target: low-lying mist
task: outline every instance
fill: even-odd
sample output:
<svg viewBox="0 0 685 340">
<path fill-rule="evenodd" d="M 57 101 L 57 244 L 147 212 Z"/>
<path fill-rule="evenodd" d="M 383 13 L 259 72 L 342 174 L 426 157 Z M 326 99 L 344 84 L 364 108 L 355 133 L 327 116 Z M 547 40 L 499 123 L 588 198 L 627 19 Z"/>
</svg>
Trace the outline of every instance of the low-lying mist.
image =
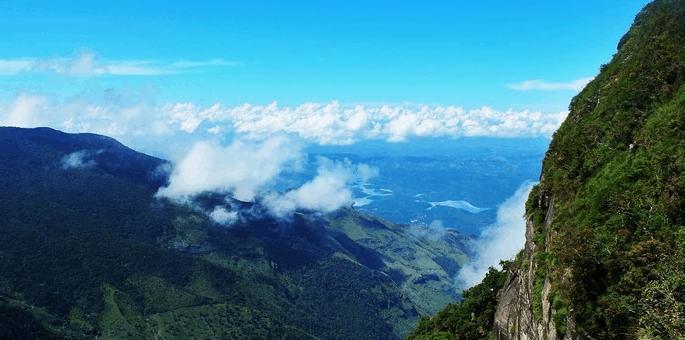
<svg viewBox="0 0 685 340">
<path fill-rule="evenodd" d="M 460 289 L 466 289 L 480 282 L 487 272 L 489 267 L 500 268 L 499 261 L 504 260 L 509 260 L 519 251 L 523 248 L 525 241 L 525 204 L 531 189 L 535 183 L 527 182 L 520 186 L 512 196 L 498 206 L 496 222 L 484 229 L 481 233 L 475 247 L 475 255 L 470 263 L 460 269 L 456 281 Z"/>
<path fill-rule="evenodd" d="M 188 204 L 193 204 L 194 199 L 203 194 L 210 193 L 225 195 L 227 199 L 225 204 L 217 206 L 207 211 L 208 216 L 217 223 L 227 225 L 237 222 L 241 216 L 232 207 L 231 200 L 260 203 L 270 216 L 281 219 L 288 217 L 298 210 L 326 213 L 353 204 L 353 194 L 351 188 L 353 184 L 367 181 L 378 174 L 378 170 L 364 164 L 354 164 L 348 160 L 333 161 L 321 156 L 314 160 L 309 160 L 300 143 L 284 136 L 275 136 L 260 142 L 237 140 L 228 145 L 204 141 L 198 142 L 175 164 L 169 176 L 168 184 L 158 190 L 157 197 Z M 293 174 L 304 173 L 305 163 L 315 161 L 318 165 L 316 174 L 295 186 L 282 190 L 277 189 L 277 185 Z"/>
</svg>

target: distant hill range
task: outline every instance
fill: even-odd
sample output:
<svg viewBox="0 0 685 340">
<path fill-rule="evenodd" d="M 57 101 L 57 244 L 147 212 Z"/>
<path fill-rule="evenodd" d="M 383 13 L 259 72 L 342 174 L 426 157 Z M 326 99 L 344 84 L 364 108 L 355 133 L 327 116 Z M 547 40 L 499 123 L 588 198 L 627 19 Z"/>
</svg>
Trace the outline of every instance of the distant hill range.
<svg viewBox="0 0 685 340">
<path fill-rule="evenodd" d="M 406 334 L 421 317 L 435 312 L 458 297 L 452 279 L 467 257 L 466 252 L 471 240 L 451 230 L 439 235 L 426 234 L 406 226 L 396 225 L 347 209 L 325 216 L 302 212 L 287 222 L 264 216 L 229 227 L 217 225 L 195 208 L 155 198 L 154 193 L 166 182 L 165 161 L 136 152 L 110 138 L 92 134 L 68 134 L 47 128 L 27 129 L 0 127 L 0 338 L 141 338 L 396 339 Z M 218 199 L 208 194 L 203 200 Z"/>
</svg>

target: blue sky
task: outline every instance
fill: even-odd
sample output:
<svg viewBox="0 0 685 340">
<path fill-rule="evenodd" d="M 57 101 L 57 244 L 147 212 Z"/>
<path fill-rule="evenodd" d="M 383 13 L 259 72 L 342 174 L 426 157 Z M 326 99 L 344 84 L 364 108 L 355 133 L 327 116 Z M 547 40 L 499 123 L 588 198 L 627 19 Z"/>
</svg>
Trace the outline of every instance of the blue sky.
<svg viewBox="0 0 685 340">
<path fill-rule="evenodd" d="M 11 96 L 21 92 L 72 94 L 94 89 L 123 88 L 133 91 L 153 91 L 158 101 L 189 101 L 202 104 L 220 102 L 229 105 L 244 103 L 266 104 L 275 100 L 285 105 L 336 100 L 345 103 L 414 103 L 434 105 L 457 105 L 469 108 L 484 106 L 551 111 L 563 110 L 575 92 L 571 90 L 541 91 L 517 91 L 505 86 L 529 80 L 563 83 L 594 76 L 600 64 L 609 60 L 621 35 L 627 30 L 635 15 L 647 1 L 541 1 L 277 1 L 168 2 L 146 1 L 111 1 L 110 5 L 89 1 L 20 1 L 0 4 L 0 28 L 4 32 L 0 44 L 0 59 L 35 58 L 69 58 L 89 50 L 100 61 L 151 61 L 159 63 L 222 60 L 226 65 L 186 69 L 175 74 L 131 76 L 72 77 L 36 72 L 0 76 L 0 95 Z"/>
</svg>

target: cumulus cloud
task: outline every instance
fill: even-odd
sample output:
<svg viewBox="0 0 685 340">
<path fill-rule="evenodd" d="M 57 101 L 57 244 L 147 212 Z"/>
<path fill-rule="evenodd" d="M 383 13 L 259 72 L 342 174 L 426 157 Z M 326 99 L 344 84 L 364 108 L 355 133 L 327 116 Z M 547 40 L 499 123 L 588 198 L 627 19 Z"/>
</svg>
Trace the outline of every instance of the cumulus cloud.
<svg viewBox="0 0 685 340">
<path fill-rule="evenodd" d="M 327 213 L 352 204 L 353 196 L 350 186 L 354 183 L 365 182 L 378 175 L 378 169 L 364 164 L 354 164 L 348 160 L 342 161 L 332 161 L 322 157 L 317 160 L 319 164 L 316 175 L 295 188 L 282 191 L 277 189 L 290 175 L 303 172 L 306 157 L 300 143 L 283 136 L 275 136 L 260 142 L 237 140 L 226 146 L 207 141 L 197 142 L 182 159 L 175 164 L 168 179 L 168 185 L 159 189 L 155 196 L 193 205 L 198 195 L 205 193 L 217 193 L 244 202 L 256 202 L 271 215 L 278 218 L 287 217 L 297 210 L 303 210 Z M 239 212 L 229 210 L 222 206 L 218 206 L 206 212 L 211 219 L 220 224 L 231 225 L 239 219 Z"/>
<path fill-rule="evenodd" d="M 152 93 L 133 94 L 108 88 L 104 93 L 91 93 L 65 98 L 59 98 L 28 93 L 20 93 L 7 103 L 0 103 L 0 124 L 24 127 L 48 126 L 69 132 L 90 132 L 112 136 L 134 146 L 167 152 L 203 139 L 218 139 L 237 136 L 244 139 L 263 140 L 275 134 L 294 136 L 306 142 L 321 144 L 349 144 L 359 141 L 372 139 L 399 142 L 422 137 L 530 137 L 551 136 L 567 116 L 567 112 L 549 113 L 525 110 L 520 111 L 512 110 L 500 111 L 487 107 L 469 110 L 454 106 L 415 106 L 411 105 L 345 106 L 335 101 L 328 103 L 308 103 L 293 107 L 273 103 L 265 106 L 247 104 L 236 106 L 227 106 L 217 103 L 207 106 L 201 106 L 191 103 L 176 103 L 156 104 Z"/>
<path fill-rule="evenodd" d="M 77 169 L 92 168 L 96 166 L 96 162 L 91 158 L 92 152 L 88 150 L 81 150 L 79 151 L 73 152 L 66 155 L 61 159 L 61 164 L 62 168 L 66 170 L 71 169 Z"/>
<path fill-rule="evenodd" d="M 411 138 L 422 137 L 454 137 L 475 136 L 498 137 L 527 137 L 550 136 L 565 119 L 567 112 L 547 114 L 537 111 L 524 110 L 520 111 L 512 110 L 500 111 L 487 107 L 468 110 L 455 106 L 413 106 L 409 105 L 353 106 L 345 106 L 336 101 L 326 103 L 306 103 L 295 107 L 280 106 L 275 102 L 265 106 L 246 104 L 229 108 L 218 103 L 205 108 L 191 103 L 166 104 L 162 109 L 178 129 L 191 133 L 204 123 L 211 125 L 212 131 L 230 130 L 252 138 L 261 138 L 277 133 L 283 133 L 295 135 L 303 139 L 321 144 L 350 144 L 362 139 L 384 139 L 391 142 L 401 142 Z"/>
<path fill-rule="evenodd" d="M 190 103 L 177 103 L 173 104 L 166 104 L 161 110 L 166 113 L 165 116 L 169 117 L 169 122 L 178 126 L 179 129 L 187 133 L 193 133 L 198 128 L 200 124 L 207 120 L 211 122 L 213 117 L 218 117 L 221 113 L 221 105 L 215 104 L 209 107 L 200 109 Z M 216 125 L 217 130 L 221 128 Z"/>
<path fill-rule="evenodd" d="M 594 78 L 590 77 L 588 78 L 582 78 L 574 80 L 567 82 L 549 82 L 542 80 L 527 80 L 519 83 L 513 84 L 508 84 L 507 87 L 514 90 L 519 91 L 530 91 L 534 90 L 543 91 L 554 91 L 563 90 L 574 91 L 579 92 Z"/>
<path fill-rule="evenodd" d="M 238 221 L 238 213 L 235 211 L 230 211 L 224 207 L 217 206 L 209 213 L 209 217 L 216 223 L 227 226 L 231 225 Z"/>
<path fill-rule="evenodd" d="M 146 60 L 99 60 L 93 51 L 82 51 L 72 57 L 46 58 L 38 58 L 32 57 L 12 59 L 0 59 L 0 75 L 15 75 L 23 73 L 36 72 L 76 76 L 94 76 L 101 75 L 124 76 L 145 76 L 174 74 L 183 72 L 210 68 L 236 66 L 241 63 L 222 59 L 198 60 L 184 60 L 169 62 Z"/>
<path fill-rule="evenodd" d="M 354 166 L 349 162 L 332 162 L 322 158 L 315 177 L 298 188 L 282 194 L 278 193 L 271 193 L 264 198 L 264 204 L 274 216 L 281 217 L 286 216 L 297 210 L 305 210 L 321 212 L 331 212 L 346 206 L 350 206 L 353 201 L 353 196 L 349 186 L 352 182 L 366 181 L 378 173 L 377 169 L 372 168 L 364 164 Z"/>
<path fill-rule="evenodd" d="M 470 263 L 461 268 L 457 276 L 457 282 L 465 289 L 473 286 L 481 281 L 490 267 L 499 267 L 500 260 L 509 260 L 524 247 L 525 239 L 525 203 L 534 183 L 526 182 L 515 193 L 498 207 L 496 222 L 482 231 L 475 248 L 475 255 Z"/>
<path fill-rule="evenodd" d="M 262 143 L 245 142 L 238 139 L 228 146 L 223 146 L 216 143 L 203 141 L 195 144 L 184 158 L 176 164 L 169 178 L 169 185 L 160 189 L 156 195 L 181 201 L 190 199 L 194 196 L 206 192 L 229 193 L 236 199 L 243 201 L 253 201 L 262 188 L 275 178 L 288 167 L 295 167 L 302 158 L 302 153 L 299 145 L 281 136 L 268 138 Z"/>
</svg>

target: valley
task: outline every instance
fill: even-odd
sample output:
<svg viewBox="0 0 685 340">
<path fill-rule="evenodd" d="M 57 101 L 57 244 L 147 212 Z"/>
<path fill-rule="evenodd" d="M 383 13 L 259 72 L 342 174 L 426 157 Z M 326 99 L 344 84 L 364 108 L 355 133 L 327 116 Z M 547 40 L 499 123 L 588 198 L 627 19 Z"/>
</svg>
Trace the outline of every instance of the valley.
<svg viewBox="0 0 685 340">
<path fill-rule="evenodd" d="M 378 338 L 401 338 L 421 316 L 430 315 L 460 296 L 453 283 L 454 274 L 468 259 L 468 251 L 473 239 L 451 230 L 439 235 L 422 235 L 413 228 L 381 220 L 348 208 L 326 215 L 298 211 L 290 220 L 279 220 L 257 213 L 261 209 L 258 204 L 240 203 L 243 210 L 252 212 L 255 218 L 228 227 L 213 223 L 201 209 L 201 204 L 219 204 L 224 198 L 214 195 L 203 196 L 197 205 L 181 205 L 153 197 L 164 180 L 154 171 L 166 161 L 135 152 L 110 138 L 87 134 L 72 135 L 45 128 L 35 129 L 0 128 L 1 220 L 3 250 L 0 254 L 2 307 L 8 311 L 3 319 L 4 335 L 47 334 L 53 337 L 188 337 L 193 336 L 255 338 L 270 337 L 277 334 L 295 338 L 356 337 L 363 334 Z M 77 151 L 91 156 L 86 160 L 64 166 L 65 157 Z M 22 328 L 18 320 L 28 320 L 30 328 Z"/>
</svg>

